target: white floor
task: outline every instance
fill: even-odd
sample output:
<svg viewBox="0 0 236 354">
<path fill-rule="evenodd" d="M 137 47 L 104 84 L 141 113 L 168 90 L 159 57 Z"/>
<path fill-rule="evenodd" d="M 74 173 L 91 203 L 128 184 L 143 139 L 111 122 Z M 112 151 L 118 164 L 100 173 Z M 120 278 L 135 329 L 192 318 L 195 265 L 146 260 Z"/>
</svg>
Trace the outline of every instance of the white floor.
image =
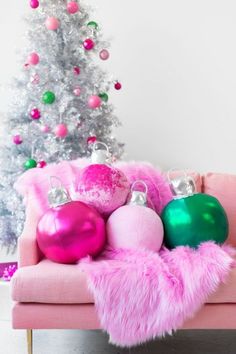
<svg viewBox="0 0 236 354">
<path fill-rule="evenodd" d="M 106 335 L 99 331 L 71 331 L 53 330 L 49 331 L 35 331 L 34 336 L 34 354 L 125 354 L 191 354 L 236 354 L 236 331 L 221 331 L 217 332 L 205 331 L 182 331 L 170 338 L 148 343 L 140 347 L 129 349 L 120 349 L 108 344 L 108 339 Z M 25 331 L 12 330 L 9 321 L 0 321 L 0 354 L 27 354 L 26 345 Z"/>
</svg>

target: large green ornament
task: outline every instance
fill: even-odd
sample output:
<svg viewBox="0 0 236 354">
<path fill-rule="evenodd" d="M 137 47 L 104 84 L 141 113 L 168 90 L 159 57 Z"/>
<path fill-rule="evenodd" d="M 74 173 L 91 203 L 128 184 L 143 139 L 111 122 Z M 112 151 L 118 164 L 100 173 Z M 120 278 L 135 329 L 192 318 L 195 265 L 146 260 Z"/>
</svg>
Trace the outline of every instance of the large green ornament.
<svg viewBox="0 0 236 354">
<path fill-rule="evenodd" d="M 50 91 L 45 91 L 47 92 L 44 92 L 42 99 L 43 103 L 47 104 L 51 104 L 54 103 L 55 99 L 56 98 L 54 93 Z"/>
<path fill-rule="evenodd" d="M 102 94 L 101 92 L 98 96 L 103 100 L 101 101 L 107 102 L 109 98 L 108 94 L 104 92 Z"/>
<path fill-rule="evenodd" d="M 37 164 L 36 160 L 35 160 L 31 158 L 27 160 L 24 164 L 24 169 L 27 170 L 34 168 L 38 165 Z"/>
<path fill-rule="evenodd" d="M 167 247 L 171 249 L 181 245 L 196 248 L 201 242 L 212 240 L 221 245 L 227 239 L 228 233 L 228 220 L 225 212 L 222 206 L 215 197 L 205 194 L 200 193 L 189 196 L 173 200 L 165 207 L 162 213 L 162 219 L 164 226 L 165 233 L 164 236 L 164 241 Z"/>
</svg>

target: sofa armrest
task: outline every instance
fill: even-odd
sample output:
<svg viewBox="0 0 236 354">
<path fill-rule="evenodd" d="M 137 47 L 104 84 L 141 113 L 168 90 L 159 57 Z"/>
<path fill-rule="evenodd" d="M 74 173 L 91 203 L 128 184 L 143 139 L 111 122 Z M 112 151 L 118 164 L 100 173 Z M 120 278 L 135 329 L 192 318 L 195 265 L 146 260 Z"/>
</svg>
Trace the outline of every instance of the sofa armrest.
<svg viewBox="0 0 236 354">
<path fill-rule="evenodd" d="M 26 219 L 23 232 L 22 233 L 18 240 L 18 255 L 19 267 L 23 267 L 37 264 L 42 258 L 42 255 L 39 249 L 36 239 L 36 230 L 39 218 L 39 216 L 29 205 L 26 210 Z"/>
</svg>

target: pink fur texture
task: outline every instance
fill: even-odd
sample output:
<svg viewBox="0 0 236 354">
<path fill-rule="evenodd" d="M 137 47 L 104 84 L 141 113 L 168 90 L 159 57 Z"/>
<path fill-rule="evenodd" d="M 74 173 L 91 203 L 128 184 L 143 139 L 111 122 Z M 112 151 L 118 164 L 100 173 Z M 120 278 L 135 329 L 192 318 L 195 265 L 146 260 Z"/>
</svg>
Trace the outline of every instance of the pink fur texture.
<svg viewBox="0 0 236 354">
<path fill-rule="evenodd" d="M 234 263 L 233 257 L 234 251 L 228 247 L 221 247 L 211 242 L 200 244 L 197 250 L 186 247 L 179 247 L 171 251 L 164 249 L 158 254 L 150 251 L 121 249 L 105 251 L 102 258 L 96 261 L 85 260 L 80 263 L 89 276 L 89 287 L 94 296 L 97 310 L 100 320 L 103 329 L 109 333 L 111 343 L 124 347 L 130 347 L 154 338 L 163 336 L 167 333 L 171 334 L 173 330 L 180 328 L 184 321 L 194 315 L 206 301 L 209 296 L 216 290 L 220 283 L 225 281 Z"/>
<path fill-rule="evenodd" d="M 15 186 L 16 189 L 24 198 L 26 206 L 30 201 L 30 205 L 40 214 L 44 213 L 48 208 L 47 194 L 50 187 L 49 176 L 57 176 L 62 182 L 65 187 L 69 189 L 72 199 L 76 201 L 77 197 L 76 192 L 78 187 L 77 184 L 83 167 L 86 167 L 89 163 L 89 159 L 79 159 L 74 161 L 63 161 L 57 164 L 51 164 L 42 169 L 36 168 L 26 172 L 16 181 Z M 159 213 L 164 206 L 172 199 L 171 191 L 160 171 L 156 169 L 149 163 L 137 162 L 121 162 L 114 165 L 123 171 L 131 184 L 138 179 L 142 179 L 147 184 L 149 193 L 148 194 L 149 205 Z"/>
</svg>

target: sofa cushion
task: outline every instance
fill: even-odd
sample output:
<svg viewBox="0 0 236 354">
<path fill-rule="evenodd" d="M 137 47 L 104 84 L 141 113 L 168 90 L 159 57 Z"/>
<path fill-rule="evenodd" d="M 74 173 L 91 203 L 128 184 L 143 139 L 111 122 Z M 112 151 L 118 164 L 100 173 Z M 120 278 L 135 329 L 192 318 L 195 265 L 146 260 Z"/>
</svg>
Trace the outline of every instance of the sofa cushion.
<svg viewBox="0 0 236 354">
<path fill-rule="evenodd" d="M 45 259 L 36 265 L 20 268 L 15 274 L 12 279 L 12 296 L 14 301 L 28 303 L 41 303 L 64 304 L 95 303 L 92 295 L 88 290 L 86 274 L 83 271 L 79 265 L 66 265 L 54 263 Z M 236 269 L 233 269 L 227 283 L 222 285 L 217 291 L 207 302 L 210 303 L 236 303 Z"/>
<path fill-rule="evenodd" d="M 75 303 L 94 303 L 93 298 L 88 289 L 87 284 L 86 275 L 79 265 L 70 265 L 54 263 L 48 260 L 44 259 L 41 262 L 34 266 L 22 267 L 17 271 L 12 279 L 12 297 L 14 301 L 21 302 L 52 303 L 59 304 L 63 304 L 67 303 L 71 304 Z"/>
<path fill-rule="evenodd" d="M 228 217 L 229 223 L 229 235 L 227 241 L 230 244 L 236 246 L 236 175 L 225 174 L 217 173 L 207 173 L 203 178 L 203 185 L 204 193 L 206 193 L 216 197 L 220 201 L 226 212 Z"/>
</svg>

